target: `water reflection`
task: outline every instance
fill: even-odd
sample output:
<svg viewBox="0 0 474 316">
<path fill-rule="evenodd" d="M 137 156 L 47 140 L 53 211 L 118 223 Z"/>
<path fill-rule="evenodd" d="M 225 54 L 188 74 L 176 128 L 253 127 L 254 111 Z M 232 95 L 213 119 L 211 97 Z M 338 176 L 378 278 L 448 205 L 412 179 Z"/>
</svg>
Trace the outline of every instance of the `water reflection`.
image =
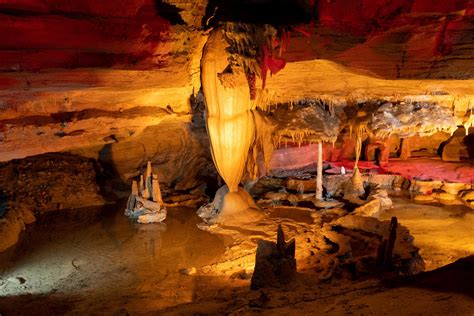
<svg viewBox="0 0 474 316">
<path fill-rule="evenodd" d="M 170 208 L 165 223 L 138 224 L 123 215 L 124 203 L 105 208 L 56 213 L 41 217 L 36 224 L 30 225 L 19 243 L 0 256 L 0 297 L 29 294 L 60 293 L 71 295 L 105 295 L 120 296 L 145 289 L 154 291 L 159 289 L 162 294 L 174 291 L 180 269 L 193 267 L 197 268 L 212 263 L 224 252 L 224 243 L 219 237 L 198 229 L 196 225 L 200 220 L 195 214 L 195 210 L 184 208 Z M 21 284 L 16 281 L 18 277 L 26 280 Z"/>
</svg>

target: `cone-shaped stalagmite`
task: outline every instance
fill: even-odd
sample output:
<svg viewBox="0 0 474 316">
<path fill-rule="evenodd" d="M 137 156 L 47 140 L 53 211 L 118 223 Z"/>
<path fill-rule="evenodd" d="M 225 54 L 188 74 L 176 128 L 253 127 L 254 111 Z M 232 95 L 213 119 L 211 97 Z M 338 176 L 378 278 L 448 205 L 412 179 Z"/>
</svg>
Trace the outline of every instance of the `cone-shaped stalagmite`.
<svg viewBox="0 0 474 316">
<path fill-rule="evenodd" d="M 136 195 L 140 195 L 139 194 L 138 184 L 137 181 L 133 180 L 132 183 L 132 194 Z"/>
<path fill-rule="evenodd" d="M 153 175 L 152 184 L 152 198 L 154 202 L 158 202 L 161 206 L 162 205 L 164 204 L 162 198 L 161 190 L 159 184 L 159 180 L 157 175 Z"/>
<path fill-rule="evenodd" d="M 364 189 L 364 185 L 362 177 L 358 167 L 355 167 L 351 178 L 352 188 L 352 192 L 353 194 L 358 195 L 364 194 L 365 190 Z"/>
<path fill-rule="evenodd" d="M 138 184 L 138 188 L 140 195 L 141 195 L 144 189 L 144 182 L 143 175 L 140 175 L 140 179 Z"/>
</svg>

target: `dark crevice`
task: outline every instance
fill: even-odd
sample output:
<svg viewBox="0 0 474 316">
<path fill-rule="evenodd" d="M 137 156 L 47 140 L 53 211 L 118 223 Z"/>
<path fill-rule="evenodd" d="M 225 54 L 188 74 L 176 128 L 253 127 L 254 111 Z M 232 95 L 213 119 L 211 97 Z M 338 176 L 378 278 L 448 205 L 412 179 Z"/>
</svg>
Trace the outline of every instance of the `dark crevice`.
<svg viewBox="0 0 474 316">
<path fill-rule="evenodd" d="M 203 18 L 202 25 L 206 28 L 215 26 L 218 22 L 233 22 L 250 23 L 259 25 L 268 24 L 275 26 L 293 25 L 310 22 L 313 14 L 313 9 L 305 5 L 303 1 L 283 0 L 210 0 L 206 9 L 206 13 Z"/>
<path fill-rule="evenodd" d="M 185 23 L 180 14 L 182 10 L 162 0 L 155 0 L 155 10 L 157 15 L 162 17 L 167 20 L 173 25 L 184 25 Z"/>
</svg>

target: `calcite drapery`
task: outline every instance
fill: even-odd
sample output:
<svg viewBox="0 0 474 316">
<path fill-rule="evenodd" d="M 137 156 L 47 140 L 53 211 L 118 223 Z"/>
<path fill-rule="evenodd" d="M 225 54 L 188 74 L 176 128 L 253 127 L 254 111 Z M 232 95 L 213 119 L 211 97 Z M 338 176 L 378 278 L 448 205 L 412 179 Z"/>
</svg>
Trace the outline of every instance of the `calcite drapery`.
<svg viewBox="0 0 474 316">
<path fill-rule="evenodd" d="M 228 64 L 226 48 L 227 44 L 224 40 L 222 32 L 218 29 L 211 32 L 203 54 L 202 67 L 202 84 L 207 106 L 207 126 L 210 139 L 212 156 L 218 171 L 228 186 L 230 192 L 237 192 L 247 159 L 249 149 L 254 137 L 255 129 L 253 117 L 251 112 L 253 105 L 250 99 L 249 88 L 244 73 L 225 73 Z"/>
</svg>

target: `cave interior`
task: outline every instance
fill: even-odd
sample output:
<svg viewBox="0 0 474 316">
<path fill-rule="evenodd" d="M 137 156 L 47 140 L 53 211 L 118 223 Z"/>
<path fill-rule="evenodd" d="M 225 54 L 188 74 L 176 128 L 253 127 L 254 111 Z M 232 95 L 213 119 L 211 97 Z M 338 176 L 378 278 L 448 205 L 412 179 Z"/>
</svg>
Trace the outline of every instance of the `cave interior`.
<svg viewBox="0 0 474 316">
<path fill-rule="evenodd" d="M 223 315 L 474 315 L 474 1 L 470 0 L 114 0 L 0 0 L 0 315 Z"/>
</svg>

